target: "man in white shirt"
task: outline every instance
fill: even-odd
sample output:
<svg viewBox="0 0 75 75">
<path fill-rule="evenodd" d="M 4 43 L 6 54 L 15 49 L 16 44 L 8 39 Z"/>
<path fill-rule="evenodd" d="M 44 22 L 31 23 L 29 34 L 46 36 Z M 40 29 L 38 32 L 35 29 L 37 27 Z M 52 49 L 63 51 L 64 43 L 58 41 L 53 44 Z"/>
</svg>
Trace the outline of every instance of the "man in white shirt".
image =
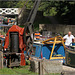
<svg viewBox="0 0 75 75">
<path fill-rule="evenodd" d="M 74 41 L 74 37 L 69 30 L 68 34 L 63 37 L 63 38 L 65 41 L 65 45 L 68 46 L 72 46 L 72 42 Z"/>
</svg>

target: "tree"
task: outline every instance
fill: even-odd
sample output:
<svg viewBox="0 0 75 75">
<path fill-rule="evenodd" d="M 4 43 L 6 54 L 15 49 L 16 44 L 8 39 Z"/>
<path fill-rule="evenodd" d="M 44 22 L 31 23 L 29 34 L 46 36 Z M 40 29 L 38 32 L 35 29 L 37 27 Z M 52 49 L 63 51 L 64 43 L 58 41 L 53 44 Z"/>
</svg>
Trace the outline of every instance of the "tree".
<svg viewBox="0 0 75 75">
<path fill-rule="evenodd" d="M 64 19 L 66 18 L 72 21 L 73 23 L 75 19 L 75 14 L 74 16 L 75 12 L 74 9 L 75 11 L 75 1 L 69 1 L 63 0 L 65 1 L 47 1 L 41 2 L 41 3 L 38 10 L 41 11 L 43 11 L 44 16 L 56 16 L 61 18 Z M 22 8 L 24 5 L 26 1 L 13 1 L 15 2 L 9 1 L 8 2 L 4 1 L 6 2 L 2 1 L 0 3 L 0 9 L 1 7 L 6 8 L 15 8 L 13 7 L 18 8 Z M 28 0 L 28 4 L 27 2 L 26 7 L 28 9 L 31 9 L 33 6 L 34 1 L 30 0 Z"/>
</svg>

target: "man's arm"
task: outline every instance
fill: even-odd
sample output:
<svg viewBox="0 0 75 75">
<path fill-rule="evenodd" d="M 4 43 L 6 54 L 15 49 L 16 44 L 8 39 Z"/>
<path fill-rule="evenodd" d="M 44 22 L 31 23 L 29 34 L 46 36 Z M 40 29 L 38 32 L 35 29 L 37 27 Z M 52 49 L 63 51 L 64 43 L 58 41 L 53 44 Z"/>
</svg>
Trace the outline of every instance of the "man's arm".
<svg viewBox="0 0 75 75">
<path fill-rule="evenodd" d="M 75 43 L 75 39 L 74 37 L 74 41 Z"/>
<path fill-rule="evenodd" d="M 72 36 L 72 42 L 75 42 L 75 39 L 73 35 Z"/>
<path fill-rule="evenodd" d="M 67 37 L 67 36 L 66 34 L 63 38 L 65 41 Z"/>
</svg>

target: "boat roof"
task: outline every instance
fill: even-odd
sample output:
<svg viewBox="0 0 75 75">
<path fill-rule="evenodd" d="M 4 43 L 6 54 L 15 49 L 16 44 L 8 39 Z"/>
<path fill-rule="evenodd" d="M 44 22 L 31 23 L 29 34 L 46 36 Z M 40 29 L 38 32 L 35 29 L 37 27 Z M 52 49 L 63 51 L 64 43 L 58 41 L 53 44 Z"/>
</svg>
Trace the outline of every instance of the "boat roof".
<svg viewBox="0 0 75 75">
<path fill-rule="evenodd" d="M 0 27 L 12 27 L 10 25 L 4 24 L 0 24 Z"/>
</svg>

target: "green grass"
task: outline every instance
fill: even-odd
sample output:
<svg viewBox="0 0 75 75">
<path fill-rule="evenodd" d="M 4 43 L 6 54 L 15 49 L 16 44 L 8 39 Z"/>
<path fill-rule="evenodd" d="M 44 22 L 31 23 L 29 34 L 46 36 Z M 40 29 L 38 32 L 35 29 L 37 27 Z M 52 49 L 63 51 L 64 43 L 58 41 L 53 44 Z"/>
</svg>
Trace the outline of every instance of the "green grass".
<svg viewBox="0 0 75 75">
<path fill-rule="evenodd" d="M 11 69 L 9 68 L 2 68 L 4 69 L 0 69 L 0 75 L 3 74 L 11 74 L 9 75 L 14 74 L 12 75 L 18 74 Z"/>
<path fill-rule="evenodd" d="M 37 73 L 31 72 L 30 69 L 30 61 L 28 60 L 26 60 L 26 64 L 28 64 L 26 66 L 22 66 L 11 68 L 13 69 L 9 68 L 6 68 L 0 69 L 0 75 L 5 75 L 3 74 L 7 75 L 5 74 L 10 75 L 23 75 L 21 74 L 26 75 L 37 75 Z"/>
<path fill-rule="evenodd" d="M 28 69 L 30 69 L 30 66 L 28 65 L 24 66 L 15 68 L 17 67 L 12 68 L 14 69 L 6 68 L 0 69 L 0 75 L 39 75 L 36 73 L 32 72 Z M 59 73 L 51 73 L 49 75 L 62 75 Z M 45 74 L 47 75 L 49 74 Z"/>
<path fill-rule="evenodd" d="M 22 67 L 16 68 L 15 68 L 12 70 L 19 74 L 23 74 L 26 75 L 24 74 L 31 75 L 37 75 L 37 73 L 32 72 L 28 69 L 30 69 L 29 66 L 30 65 Z"/>
<path fill-rule="evenodd" d="M 33 73 L 35 72 L 30 71 L 30 61 L 28 60 L 26 60 L 26 64 L 28 65 L 25 66 L 15 67 L 11 69 L 12 68 L 6 68 L 0 69 L 0 75 L 40 75 L 37 73 Z M 59 73 L 51 73 L 49 75 L 62 75 Z M 45 74 L 47 75 L 49 74 Z"/>
<path fill-rule="evenodd" d="M 29 69 L 30 66 L 28 65 L 29 66 L 25 66 L 16 68 L 16 67 L 12 69 L 8 68 L 6 68 L 0 69 L 0 75 L 8 74 L 9 75 L 22 75 L 20 74 L 29 75 L 37 75 L 37 73 L 31 72 Z"/>
</svg>

